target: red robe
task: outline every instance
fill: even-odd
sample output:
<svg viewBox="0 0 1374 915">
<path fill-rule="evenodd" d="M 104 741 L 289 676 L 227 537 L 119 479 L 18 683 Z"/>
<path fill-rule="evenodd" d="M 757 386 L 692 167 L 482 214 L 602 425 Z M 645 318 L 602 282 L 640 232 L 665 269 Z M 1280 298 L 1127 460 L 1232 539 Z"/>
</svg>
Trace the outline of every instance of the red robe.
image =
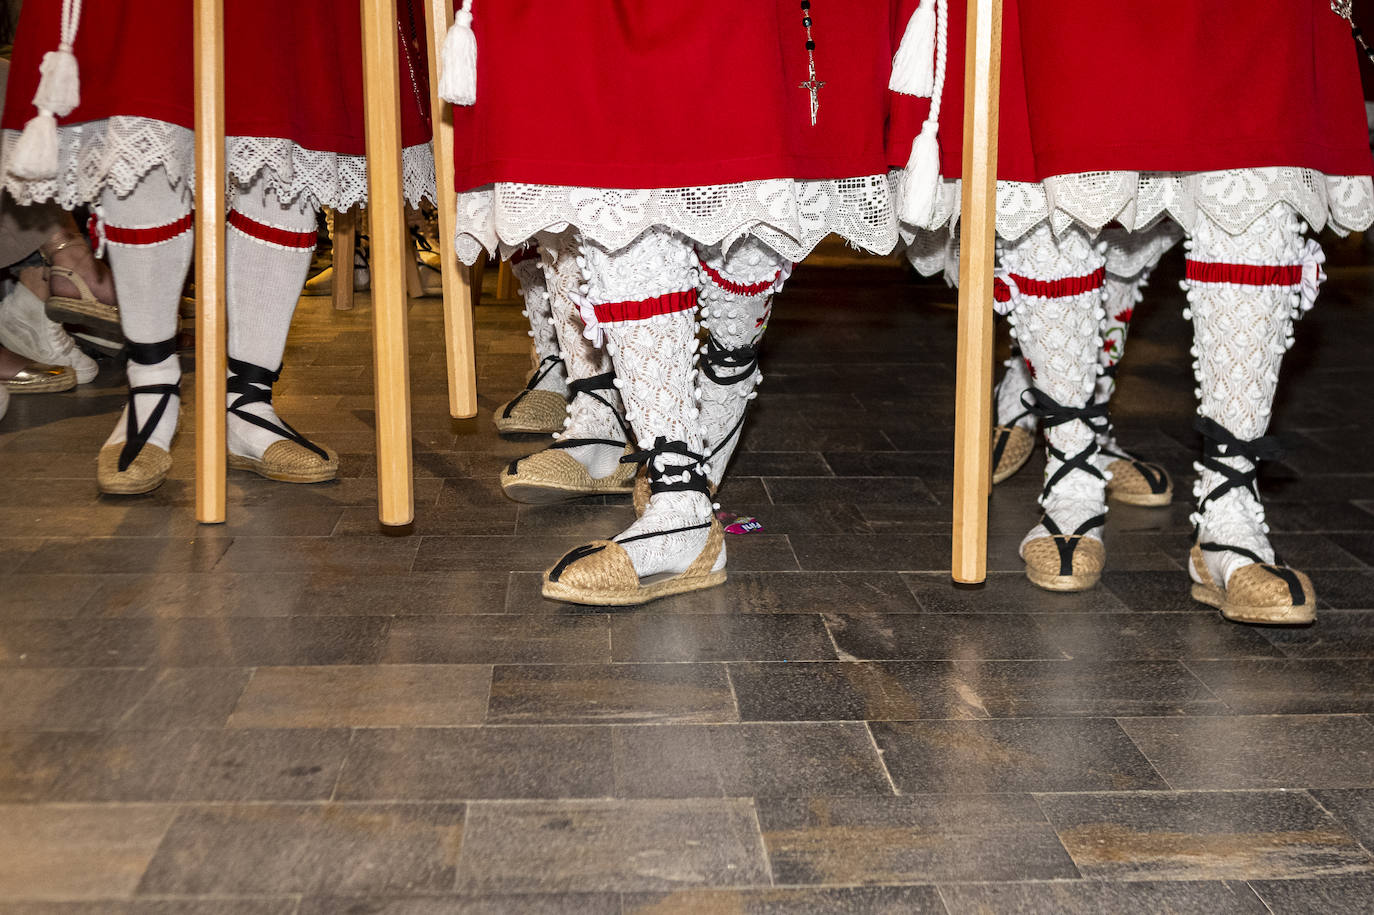
<svg viewBox="0 0 1374 915">
<path fill-rule="evenodd" d="M 1347 23 L 1331 11 L 1329 0 L 1251 0 L 1245 4 L 1208 0 L 1122 0 L 1092 4 L 1081 0 L 1004 0 L 998 175 L 1003 180 L 1037 182 L 1052 176 L 1095 171 L 1202 171 L 1271 166 L 1305 167 L 1331 175 L 1369 175 L 1373 170 L 1355 47 Z M 949 57 L 940 124 L 942 175 L 950 179 L 961 175 L 965 0 L 949 0 Z M 929 103 L 904 97 L 894 105 L 889 157 L 893 165 L 904 165 Z M 902 15 L 910 14 L 917 0 L 902 0 Z"/>
<path fill-rule="evenodd" d="M 884 140 L 891 68 L 894 0 L 812 0 L 820 104 L 817 126 L 811 126 L 809 93 L 798 85 L 808 79 L 807 37 L 798 0 L 695 0 L 681 3 L 664 0 L 489 0 L 473 5 L 479 67 L 476 106 L 455 108 L 457 187 L 462 190 L 496 182 L 641 189 L 704 186 L 771 178 L 821 179 L 883 174 L 887 169 Z"/>
<path fill-rule="evenodd" d="M 225 4 L 226 135 L 285 138 L 306 149 L 364 156 L 361 28 L 357 4 L 320 0 L 229 0 Z M 81 105 L 59 123 L 71 124 L 117 116 L 141 116 L 193 128 L 192 4 L 186 0 L 103 0 L 84 4 L 75 49 L 81 72 Z M 58 46 L 61 3 L 44 0 L 25 4 L 18 27 L 1 127 L 19 130 L 36 113 L 32 103 L 43 55 Z M 421 30 L 412 31 L 406 0 L 400 0 L 400 16 L 405 38 L 401 46 L 401 102 L 403 145 L 427 143 L 430 137 L 427 72 Z"/>
</svg>

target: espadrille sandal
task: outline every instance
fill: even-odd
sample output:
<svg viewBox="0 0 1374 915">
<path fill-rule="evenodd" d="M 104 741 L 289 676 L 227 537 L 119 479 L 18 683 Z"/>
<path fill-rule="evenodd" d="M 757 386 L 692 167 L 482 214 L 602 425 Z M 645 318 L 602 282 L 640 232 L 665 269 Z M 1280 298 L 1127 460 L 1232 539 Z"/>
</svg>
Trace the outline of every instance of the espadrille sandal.
<svg viewBox="0 0 1374 915">
<path fill-rule="evenodd" d="M 79 325 L 106 339 L 120 341 L 124 339 L 118 306 L 101 302 L 81 276 L 69 268 L 50 265 L 49 270 L 52 276 L 65 279 L 77 289 L 78 297 L 74 297 L 52 294 L 45 300 L 45 312 L 48 319 L 57 323 Z"/>
<path fill-rule="evenodd" d="M 332 450 L 313 443 L 283 420 L 276 423 L 246 410 L 247 406 L 258 403 L 272 404 L 272 387 L 280 377 L 280 368 L 274 371 L 229 357 L 228 361 L 229 377 L 226 384 L 227 393 L 238 396 L 229 404 L 228 412 L 238 419 L 281 436 L 282 440 L 270 444 L 259 459 L 231 453 L 227 456 L 227 468 L 250 471 L 273 481 L 307 484 L 326 482 L 337 478 L 339 457 Z"/>
<path fill-rule="evenodd" d="M 992 452 L 992 484 L 1001 483 L 1015 474 L 1026 464 L 1034 450 L 1035 437 L 1032 431 L 1020 425 L 998 425 L 993 427 Z"/>
<path fill-rule="evenodd" d="M 172 459 L 167 451 L 151 443 L 149 439 L 169 407 L 173 397 L 181 398 L 180 383 L 130 386 L 126 423 L 126 440 L 122 443 L 107 444 L 100 450 L 97 461 L 97 483 L 100 491 L 107 494 L 132 495 L 147 493 L 162 485 L 171 469 Z M 176 340 L 172 338 L 158 343 L 144 344 L 129 342 L 127 348 L 130 360 L 143 365 L 155 365 L 176 354 Z M 161 395 L 146 421 L 140 423 L 135 407 L 137 395 Z"/>
<path fill-rule="evenodd" d="M 522 391 L 495 411 L 493 421 L 498 432 L 505 434 L 553 434 L 563 430 L 568 414 L 568 398 L 558 392 L 536 388 L 549 374 L 564 365 L 563 361 L 557 355 L 544 357 Z"/>
<path fill-rule="evenodd" d="M 529 504 L 551 504 L 594 495 L 623 495 L 632 491 L 636 468 L 633 464 L 620 463 L 612 473 L 603 478 L 592 478 L 585 466 L 567 453 L 567 449 L 594 444 L 624 446 L 626 456 L 633 452 L 633 446 L 611 439 L 578 439 L 559 440 L 544 450 L 511 462 L 499 477 L 504 494 L 514 501 Z"/>
<path fill-rule="evenodd" d="M 1158 464 L 1145 461 L 1114 448 L 1101 448 L 1100 454 L 1114 459 L 1105 468 L 1110 475 L 1106 487 L 1108 497 L 1124 504 L 1145 507 L 1160 507 L 1169 505 L 1172 500 L 1173 489 L 1172 480 L 1166 470 Z"/>
</svg>

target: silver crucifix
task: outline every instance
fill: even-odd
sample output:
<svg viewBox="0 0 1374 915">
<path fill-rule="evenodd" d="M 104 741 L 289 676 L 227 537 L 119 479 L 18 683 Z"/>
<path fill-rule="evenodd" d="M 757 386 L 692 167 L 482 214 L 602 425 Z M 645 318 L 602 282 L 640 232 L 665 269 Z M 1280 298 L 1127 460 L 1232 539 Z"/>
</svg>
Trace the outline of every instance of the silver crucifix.
<svg viewBox="0 0 1374 915">
<path fill-rule="evenodd" d="M 819 106 L 819 90 L 825 86 L 827 82 L 818 80 L 815 67 L 814 60 L 809 63 L 809 79 L 799 84 L 799 88 L 808 90 L 810 94 L 810 103 L 811 123 L 813 127 L 817 125 Z"/>
</svg>

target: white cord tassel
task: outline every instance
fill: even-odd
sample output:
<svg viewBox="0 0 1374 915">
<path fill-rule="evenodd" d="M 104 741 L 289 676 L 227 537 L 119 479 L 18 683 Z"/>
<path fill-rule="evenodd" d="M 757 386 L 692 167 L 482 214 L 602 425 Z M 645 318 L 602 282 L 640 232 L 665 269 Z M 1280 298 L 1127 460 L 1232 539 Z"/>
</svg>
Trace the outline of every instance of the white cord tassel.
<svg viewBox="0 0 1374 915">
<path fill-rule="evenodd" d="M 935 50 L 937 27 L 936 0 L 922 0 L 920 6 L 910 17 L 904 35 L 894 58 L 889 88 L 893 92 L 920 97 L 930 97 L 934 89 L 935 75 Z"/>
<path fill-rule="evenodd" d="M 477 54 L 476 39 L 472 27 L 472 0 L 464 0 L 462 7 L 457 13 L 455 20 L 445 39 L 441 60 L 439 91 L 440 97 L 455 105 L 469 106 L 474 104 L 476 99 L 477 67 Z"/>
<path fill-rule="evenodd" d="M 60 44 L 57 50 L 46 53 L 40 66 L 41 78 L 32 102 L 39 112 L 26 125 L 15 147 L 7 169 L 15 176 L 29 180 L 43 180 L 56 178 L 58 163 L 58 139 L 56 118 L 70 114 L 80 103 L 79 69 L 73 50 L 81 9 L 81 0 L 63 0 Z"/>
<path fill-rule="evenodd" d="M 936 7 L 935 76 L 932 92 L 930 111 L 921 131 L 913 142 L 911 155 L 902 177 L 902 202 L 901 221 L 909 225 L 929 229 L 934 219 L 936 203 L 941 182 L 938 136 L 939 119 L 946 74 L 947 50 L 947 0 L 928 0 Z"/>
</svg>

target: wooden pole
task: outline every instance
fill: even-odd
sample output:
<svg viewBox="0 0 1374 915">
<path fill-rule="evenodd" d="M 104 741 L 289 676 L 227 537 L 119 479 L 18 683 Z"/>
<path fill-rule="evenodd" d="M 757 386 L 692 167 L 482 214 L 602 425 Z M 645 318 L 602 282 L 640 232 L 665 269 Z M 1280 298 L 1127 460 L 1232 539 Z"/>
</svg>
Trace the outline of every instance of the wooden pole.
<svg viewBox="0 0 1374 915">
<path fill-rule="evenodd" d="M 390 527 L 408 524 L 414 519 L 406 286 L 404 273 L 405 203 L 402 182 L 398 47 L 396 35 L 396 0 L 361 0 L 366 138 L 371 229 L 371 297 L 373 306 L 378 467 L 379 520 Z M 340 273 L 336 264 L 336 281 L 351 281 L 351 263 Z"/>
<path fill-rule="evenodd" d="M 454 182 L 454 162 L 455 142 L 452 110 L 438 96 L 440 50 L 454 18 L 453 0 L 424 0 L 428 29 L 429 67 L 436 171 L 439 235 L 449 389 L 450 416 L 457 419 L 471 418 L 477 414 L 475 351 L 473 318 L 474 304 L 474 272 L 458 263 L 454 247 L 456 212 L 456 190 Z M 475 276 L 480 282 L 480 271 Z"/>
<path fill-rule="evenodd" d="M 956 382 L 956 414 L 952 577 L 958 583 L 978 583 L 986 580 L 987 506 L 990 486 L 989 461 L 992 414 L 993 280 L 996 232 L 996 191 L 1001 42 L 1002 0 L 969 0 L 966 45 L 960 280 Z"/>
<path fill-rule="evenodd" d="M 197 0 L 194 8 L 196 229 L 196 518 L 203 523 L 223 523 L 226 519 L 226 385 L 225 150 L 223 0 Z"/>
</svg>

